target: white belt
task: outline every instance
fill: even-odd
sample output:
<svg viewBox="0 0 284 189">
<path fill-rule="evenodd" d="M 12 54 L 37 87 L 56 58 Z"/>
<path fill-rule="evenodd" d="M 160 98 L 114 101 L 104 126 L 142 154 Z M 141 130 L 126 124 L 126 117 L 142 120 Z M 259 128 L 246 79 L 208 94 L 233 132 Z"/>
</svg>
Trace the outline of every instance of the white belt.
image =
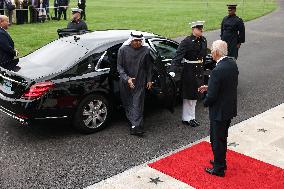
<svg viewBox="0 0 284 189">
<path fill-rule="evenodd" d="M 185 63 L 198 64 L 204 63 L 203 62 L 203 60 L 192 61 L 186 60 L 188 59 L 183 59 Z"/>
</svg>

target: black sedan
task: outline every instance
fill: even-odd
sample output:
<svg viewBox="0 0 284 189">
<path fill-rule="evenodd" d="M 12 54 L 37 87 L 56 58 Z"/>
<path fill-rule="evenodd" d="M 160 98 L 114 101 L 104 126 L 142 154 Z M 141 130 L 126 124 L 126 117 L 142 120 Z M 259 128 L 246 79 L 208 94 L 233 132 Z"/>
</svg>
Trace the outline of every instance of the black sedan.
<svg viewBox="0 0 284 189">
<path fill-rule="evenodd" d="M 19 121 L 23 124 L 30 124 L 37 120 L 56 119 L 67 119 L 72 120 L 74 127 L 80 131 L 86 133 L 91 133 L 99 130 L 105 127 L 110 119 L 114 109 L 120 104 L 118 83 L 119 79 L 119 75 L 116 69 L 116 62 L 118 50 L 124 41 L 128 39 L 131 30 L 110 30 L 106 31 L 97 31 L 89 33 L 60 38 L 48 44 L 26 56 L 15 60 L 11 63 L 9 68 L 4 68 L 0 67 L 0 111 L 1 111 Z M 153 73 L 153 79 L 154 85 L 147 95 L 163 106 L 172 110 L 174 105 L 176 95 L 180 93 L 179 85 L 181 72 L 183 65 L 179 66 L 175 79 L 169 75 L 167 70 L 178 46 L 177 42 L 151 33 L 143 32 L 147 42 L 151 49 L 151 53 L 154 60 Z"/>
</svg>

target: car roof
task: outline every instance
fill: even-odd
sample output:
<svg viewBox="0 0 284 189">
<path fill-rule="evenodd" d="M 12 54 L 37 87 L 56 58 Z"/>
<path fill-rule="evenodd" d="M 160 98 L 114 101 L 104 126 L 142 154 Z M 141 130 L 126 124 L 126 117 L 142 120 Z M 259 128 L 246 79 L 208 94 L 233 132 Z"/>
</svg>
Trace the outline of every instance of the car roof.
<svg viewBox="0 0 284 189">
<path fill-rule="evenodd" d="M 79 45 L 81 45 L 86 48 L 90 51 L 94 52 L 101 52 L 116 44 L 122 43 L 122 42 L 126 41 L 129 37 L 131 32 L 137 31 L 138 30 L 106 30 L 104 31 L 96 31 L 89 33 L 88 33 L 81 35 L 77 35 L 61 38 L 59 39 L 61 40 L 72 43 L 76 42 Z M 152 33 L 146 32 L 138 31 L 142 33 L 145 38 L 159 37 L 158 36 L 158 35 Z"/>
</svg>

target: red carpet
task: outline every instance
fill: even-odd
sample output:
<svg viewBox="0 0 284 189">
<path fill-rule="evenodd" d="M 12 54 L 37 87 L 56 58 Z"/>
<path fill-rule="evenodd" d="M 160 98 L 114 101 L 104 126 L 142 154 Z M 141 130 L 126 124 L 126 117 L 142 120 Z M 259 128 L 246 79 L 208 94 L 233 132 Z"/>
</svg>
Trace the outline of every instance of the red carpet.
<svg viewBox="0 0 284 189">
<path fill-rule="evenodd" d="M 233 151 L 228 150 L 227 155 L 227 166 L 228 166 L 225 177 L 219 177 L 208 174 L 204 171 L 204 167 L 212 167 L 208 161 L 213 157 L 210 144 L 207 142 L 202 142 L 169 156 L 148 165 L 157 170 L 183 182 L 189 184 L 189 185 L 198 189 L 238 189 L 269 189 L 284 189 L 284 170 L 280 168 Z"/>
</svg>

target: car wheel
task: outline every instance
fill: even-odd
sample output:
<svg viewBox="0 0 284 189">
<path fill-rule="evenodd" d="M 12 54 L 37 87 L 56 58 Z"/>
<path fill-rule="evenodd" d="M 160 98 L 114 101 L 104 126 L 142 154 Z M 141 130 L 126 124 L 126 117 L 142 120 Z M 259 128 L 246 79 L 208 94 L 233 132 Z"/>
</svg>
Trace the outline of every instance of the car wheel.
<svg viewBox="0 0 284 189">
<path fill-rule="evenodd" d="M 88 96 L 84 99 L 82 101 L 79 105 L 75 114 L 73 123 L 74 127 L 80 131 L 80 132 L 88 134 L 88 133 L 92 133 L 98 131 L 102 129 L 106 126 L 111 114 L 111 111 L 110 104 L 106 98 L 104 96 L 96 94 L 93 94 Z"/>
</svg>

